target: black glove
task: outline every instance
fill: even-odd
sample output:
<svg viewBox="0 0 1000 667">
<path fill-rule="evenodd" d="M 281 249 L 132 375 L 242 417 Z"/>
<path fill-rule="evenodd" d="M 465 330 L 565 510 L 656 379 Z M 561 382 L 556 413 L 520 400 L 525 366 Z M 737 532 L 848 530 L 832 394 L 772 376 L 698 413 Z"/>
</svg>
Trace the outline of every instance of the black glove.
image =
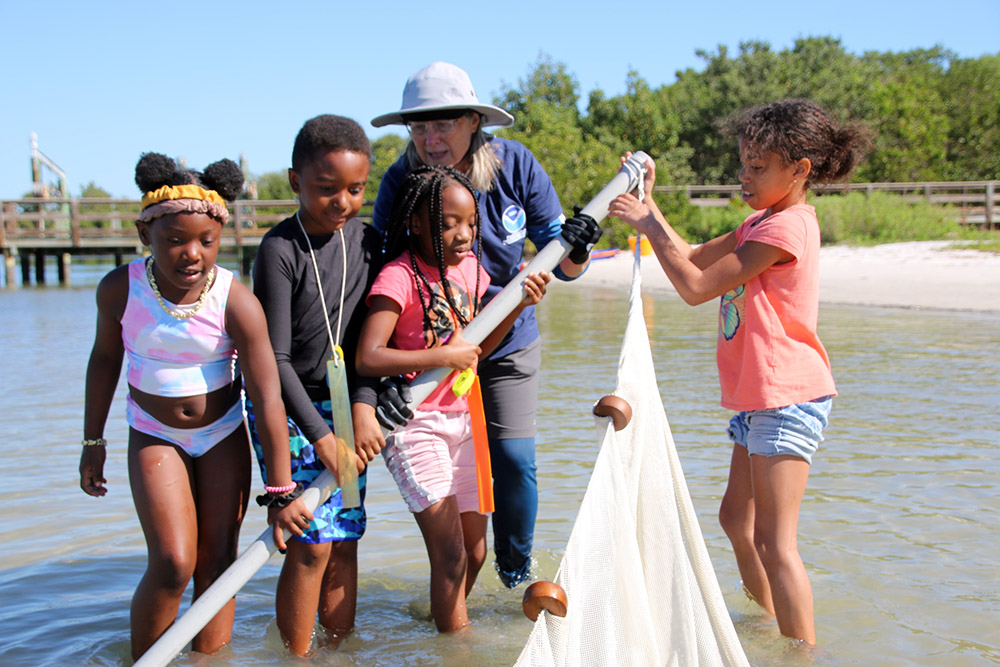
<svg viewBox="0 0 1000 667">
<path fill-rule="evenodd" d="M 587 262 L 590 256 L 590 252 L 594 245 L 601 237 L 603 232 L 596 220 L 587 214 L 582 214 L 580 206 L 574 206 L 574 216 L 565 220 L 561 229 L 561 236 L 574 246 L 569 254 L 569 258 L 576 264 L 581 265 Z"/>
<path fill-rule="evenodd" d="M 389 377 L 382 380 L 377 398 L 376 415 L 378 420 L 383 427 L 391 431 L 401 426 L 405 426 L 409 419 L 413 417 L 413 413 L 408 405 L 412 400 L 410 386 L 399 377 Z"/>
</svg>

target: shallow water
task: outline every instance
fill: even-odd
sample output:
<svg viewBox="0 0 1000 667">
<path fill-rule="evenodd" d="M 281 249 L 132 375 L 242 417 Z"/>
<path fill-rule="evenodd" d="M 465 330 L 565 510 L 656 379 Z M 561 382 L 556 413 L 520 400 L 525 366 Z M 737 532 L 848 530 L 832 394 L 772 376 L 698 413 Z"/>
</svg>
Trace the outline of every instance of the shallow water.
<svg viewBox="0 0 1000 667">
<path fill-rule="evenodd" d="M 724 488 L 730 448 L 722 434 L 728 415 L 719 406 L 714 360 L 715 306 L 689 308 L 667 293 L 644 297 L 660 388 L 709 550 L 739 634 L 752 664 L 1000 664 L 1000 528 L 996 519 L 1000 473 L 1000 315 L 871 308 L 822 307 L 820 331 L 833 359 L 839 391 L 827 439 L 816 457 L 800 520 L 800 546 L 814 589 L 819 647 L 808 655 L 792 647 L 739 592 L 735 561 L 714 516 Z M 130 501 L 125 466 L 124 384 L 120 384 L 107 429 L 109 495 L 100 500 L 86 496 L 76 487 L 84 376 L 94 325 L 93 285 L 106 268 L 77 263 L 72 277 L 80 287 L 0 289 L 0 339 L 5 387 L 0 396 L 0 446 L 7 470 L 0 492 L 0 543 L 4 544 L 0 584 L 0 665 L 128 665 L 128 605 L 145 563 L 144 542 Z M 311 662 L 291 658 L 283 648 L 273 623 L 273 594 L 281 561 L 273 558 L 239 595 L 233 645 L 216 657 L 183 655 L 175 665 L 510 665 L 532 629 L 520 610 L 520 590 L 506 591 L 487 564 L 469 603 L 474 628 L 460 637 L 439 637 L 428 618 L 428 573 L 422 538 L 380 461 L 369 473 L 369 531 L 360 546 L 358 631 L 336 651 L 321 649 Z M 543 384 L 539 412 L 540 509 L 536 537 L 537 575 L 553 578 L 597 453 L 590 405 L 613 388 L 627 296 L 624 292 L 555 287 L 539 311 L 544 340 Z M 253 507 L 244 525 L 242 543 L 249 544 L 264 528 L 263 513 Z"/>
</svg>

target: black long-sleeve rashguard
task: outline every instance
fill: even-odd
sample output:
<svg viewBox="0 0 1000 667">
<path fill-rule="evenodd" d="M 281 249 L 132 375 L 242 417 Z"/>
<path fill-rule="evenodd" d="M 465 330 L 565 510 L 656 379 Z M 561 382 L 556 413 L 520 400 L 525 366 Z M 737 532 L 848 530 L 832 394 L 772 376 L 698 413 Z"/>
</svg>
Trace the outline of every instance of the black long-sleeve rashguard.
<svg viewBox="0 0 1000 667">
<path fill-rule="evenodd" d="M 262 238 L 253 269 L 253 291 L 262 304 L 279 371 L 283 400 L 288 414 L 312 443 L 331 431 L 314 407 L 312 401 L 329 399 L 329 390 L 325 380 L 327 362 L 332 353 L 315 274 L 307 243 L 296 219 L 292 216 L 278 224 Z M 356 372 L 355 353 L 361 328 L 367 313 L 365 298 L 381 266 L 381 242 L 378 231 L 356 219 L 351 219 L 343 228 L 347 259 L 346 285 L 344 291 L 340 339 L 346 362 L 351 401 L 375 405 L 378 379 L 359 377 Z M 344 271 L 344 260 L 340 231 L 331 235 L 309 236 L 320 273 L 329 321 L 335 337 Z"/>
</svg>

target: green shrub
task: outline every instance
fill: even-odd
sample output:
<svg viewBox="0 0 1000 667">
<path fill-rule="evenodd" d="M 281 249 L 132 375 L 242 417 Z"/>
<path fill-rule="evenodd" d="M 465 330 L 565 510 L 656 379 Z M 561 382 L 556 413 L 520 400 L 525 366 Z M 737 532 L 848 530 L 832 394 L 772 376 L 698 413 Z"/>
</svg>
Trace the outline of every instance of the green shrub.
<svg viewBox="0 0 1000 667">
<path fill-rule="evenodd" d="M 958 223 L 947 207 L 922 201 L 908 202 L 900 196 L 876 191 L 870 195 L 855 192 L 844 195 L 810 195 L 809 202 L 817 208 L 822 244 L 876 245 L 881 243 L 966 238 L 976 238 L 974 232 Z M 723 207 L 700 207 L 692 205 L 684 192 L 670 194 L 657 194 L 657 202 L 665 217 L 684 239 L 693 244 L 703 243 L 737 228 L 752 210 L 738 198 Z M 609 217 L 604 223 L 605 231 L 600 247 L 627 248 L 627 238 L 635 232 L 627 225 Z"/>
<path fill-rule="evenodd" d="M 960 224 L 955 220 L 946 207 L 922 201 L 908 202 L 898 195 L 876 192 L 867 196 L 863 193 L 854 192 L 844 195 L 811 197 L 810 201 L 816 208 L 821 230 L 821 240 L 823 244 L 842 243 L 857 245 L 870 245 L 892 242 L 933 240 L 955 238 L 959 235 Z"/>
<path fill-rule="evenodd" d="M 950 246 L 955 249 L 966 249 L 977 250 L 983 252 L 1000 254 L 1000 234 L 996 231 L 982 231 L 974 235 L 975 239 L 970 241 L 962 241 Z M 970 235 L 962 234 L 963 238 Z"/>
<path fill-rule="evenodd" d="M 685 239 L 692 243 L 701 243 L 733 229 L 744 219 L 750 209 L 740 202 L 736 202 L 741 208 L 742 212 L 731 213 L 731 207 L 708 209 L 692 205 L 684 192 L 655 194 L 657 205 L 668 221 Z M 605 231 L 598 247 L 602 248 L 609 247 L 623 249 L 628 247 L 628 238 L 636 233 L 630 226 L 617 219 L 609 217 L 601 224 Z"/>
<path fill-rule="evenodd" d="M 733 199 L 725 207 L 698 207 L 692 206 L 693 214 L 680 221 L 678 231 L 684 239 L 693 244 L 700 244 L 727 233 L 736 229 L 753 210 L 739 199 Z"/>
</svg>

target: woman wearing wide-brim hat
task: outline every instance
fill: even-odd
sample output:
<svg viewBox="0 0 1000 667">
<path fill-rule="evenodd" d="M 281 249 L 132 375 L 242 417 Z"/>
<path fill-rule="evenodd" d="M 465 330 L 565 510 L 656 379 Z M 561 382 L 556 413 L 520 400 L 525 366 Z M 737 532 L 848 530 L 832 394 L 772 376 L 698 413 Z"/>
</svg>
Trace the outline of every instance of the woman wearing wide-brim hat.
<svg viewBox="0 0 1000 667">
<path fill-rule="evenodd" d="M 481 217 L 482 264 L 492 281 L 485 298 L 487 302 L 520 271 L 525 237 L 541 248 L 561 234 L 574 248 L 553 273 L 560 279 L 571 280 L 583 273 L 589 259 L 589 250 L 602 234 L 596 222 L 587 215 L 566 219 L 550 178 L 528 149 L 516 141 L 495 137 L 483 131 L 486 126 L 510 126 L 515 119 L 501 108 L 479 102 L 467 72 L 449 63 L 435 62 L 413 74 L 404 87 L 401 109 L 372 119 L 373 126 L 406 125 L 411 136 L 405 152 L 384 174 L 376 199 L 372 223 L 380 232 L 385 228 L 396 190 L 409 170 L 422 165 L 451 166 L 467 174 L 478 191 Z M 535 420 L 541 345 L 533 306 L 525 310 L 502 343 L 478 367 L 485 408 L 494 481 L 495 511 L 493 515 L 495 566 L 503 583 L 510 588 L 530 577 L 531 553 L 537 503 L 535 452 Z"/>
</svg>

